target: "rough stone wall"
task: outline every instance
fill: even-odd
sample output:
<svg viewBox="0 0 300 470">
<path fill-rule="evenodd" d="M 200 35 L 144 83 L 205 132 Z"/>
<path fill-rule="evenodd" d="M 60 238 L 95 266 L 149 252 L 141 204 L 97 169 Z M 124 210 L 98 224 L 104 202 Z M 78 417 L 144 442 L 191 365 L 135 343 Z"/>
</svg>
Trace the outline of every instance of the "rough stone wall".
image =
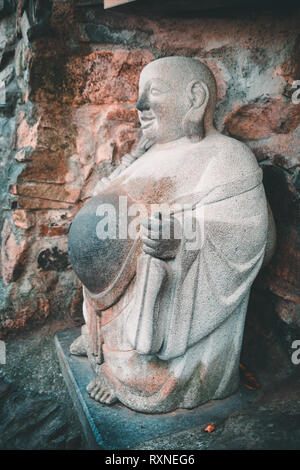
<svg viewBox="0 0 300 470">
<path fill-rule="evenodd" d="M 300 289 L 298 280 L 300 268 L 299 201 L 300 175 L 300 104 L 292 103 L 293 81 L 300 80 L 299 31 L 297 14 L 278 16 L 267 13 L 217 17 L 212 14 L 205 17 L 155 17 L 132 14 L 129 6 L 125 11 L 109 10 L 90 5 L 80 6 L 74 1 L 53 1 L 51 22 L 52 32 L 29 42 L 25 17 L 21 15 L 21 9 L 0 21 L 0 49 L 1 53 L 0 88 L 5 90 L 7 107 L 0 107 L 1 161 L 1 232 L 0 326 L 3 333 L 42 322 L 49 318 L 79 318 L 81 303 L 81 288 L 70 267 L 67 254 L 67 235 L 70 224 L 79 208 L 89 197 L 98 179 L 108 174 L 135 142 L 138 134 L 137 114 L 135 108 L 139 73 L 146 63 L 156 58 L 171 55 L 184 55 L 198 57 L 210 66 L 216 77 L 219 88 L 219 102 L 216 115 L 216 124 L 219 130 L 249 144 L 264 170 L 266 190 L 274 213 L 278 232 L 278 248 L 271 264 L 259 277 L 256 286 L 283 324 L 297 331 L 300 326 Z"/>
</svg>

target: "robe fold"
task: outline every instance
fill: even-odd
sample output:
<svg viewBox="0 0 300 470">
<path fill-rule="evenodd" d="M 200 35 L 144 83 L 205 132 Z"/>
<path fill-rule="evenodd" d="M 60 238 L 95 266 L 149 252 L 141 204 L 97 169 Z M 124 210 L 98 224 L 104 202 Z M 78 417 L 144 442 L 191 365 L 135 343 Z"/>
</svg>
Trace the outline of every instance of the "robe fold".
<svg viewBox="0 0 300 470">
<path fill-rule="evenodd" d="M 206 193 L 186 194 L 179 201 L 189 207 L 184 216 L 198 219 L 198 231 L 202 225 L 203 245 L 197 249 L 187 249 L 187 244 L 192 242 L 183 238 L 181 248 L 174 261 L 165 261 L 154 259 L 147 255 L 149 265 L 147 274 L 139 269 L 137 275 L 137 293 L 141 282 L 141 295 L 145 294 L 145 285 L 155 286 L 159 278 L 163 284 L 165 276 L 160 274 L 165 264 L 169 264 L 172 272 L 171 279 L 164 290 L 158 285 L 156 298 L 151 297 L 150 305 L 144 300 L 144 304 L 137 303 L 128 318 L 128 334 L 135 349 L 142 354 L 155 354 L 164 361 L 184 354 L 188 348 L 210 333 L 243 303 L 260 268 L 264 257 L 266 243 L 267 219 L 266 205 L 262 205 L 262 210 L 258 214 L 253 201 L 259 195 L 264 199 L 264 191 L 262 185 L 262 171 L 259 169 L 241 179 L 224 184 Z M 231 213 L 232 205 L 239 203 L 239 219 L 237 223 L 235 212 Z M 157 310 L 163 311 L 163 319 L 158 318 Z M 149 320 L 149 307 L 152 312 L 152 321 Z M 163 324 L 167 326 L 162 337 Z M 147 321 L 144 321 L 143 315 L 148 315 Z M 156 325 L 156 333 L 151 327 Z M 178 203 L 177 199 L 169 205 Z M 139 277 L 147 275 L 146 280 Z M 236 245 L 231 243 L 236 239 Z M 155 343 L 161 347 L 155 348 Z M 149 268 L 153 262 L 153 269 Z"/>
</svg>

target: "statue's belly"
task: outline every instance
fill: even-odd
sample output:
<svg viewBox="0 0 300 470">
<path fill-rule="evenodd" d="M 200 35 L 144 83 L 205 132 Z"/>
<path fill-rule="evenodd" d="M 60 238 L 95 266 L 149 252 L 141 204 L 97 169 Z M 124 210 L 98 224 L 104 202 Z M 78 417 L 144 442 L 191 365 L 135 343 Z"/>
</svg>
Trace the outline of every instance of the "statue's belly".
<svg viewBox="0 0 300 470">
<path fill-rule="evenodd" d="M 118 300 L 135 274 L 137 257 L 141 252 L 141 242 L 139 237 L 135 237 L 131 229 L 124 234 L 124 226 L 120 226 L 126 217 L 129 230 L 132 222 L 137 216 L 141 220 L 151 214 L 151 204 L 158 204 L 165 203 L 175 196 L 176 182 L 174 178 L 162 177 L 156 180 L 149 175 L 140 176 L 137 172 L 134 178 L 120 178 L 100 194 L 94 197 L 85 204 L 77 214 L 71 226 L 69 234 L 69 258 L 75 272 L 90 294 L 97 297 L 97 305 L 103 309 L 109 308 Z M 130 207 L 134 204 L 144 209 L 142 213 L 137 214 L 136 210 L 130 211 Z M 106 238 L 103 238 L 105 222 L 109 225 Z M 107 207 L 107 213 L 103 210 Z"/>
<path fill-rule="evenodd" d="M 99 308 L 105 309 L 114 304 L 123 293 L 135 273 L 136 261 L 141 249 L 141 242 L 139 238 L 134 239 L 127 236 L 120 238 L 120 231 L 124 233 L 124 227 L 119 227 L 124 221 L 124 207 L 120 204 L 120 196 L 126 199 L 128 207 L 135 202 L 128 195 L 119 185 L 112 185 L 104 192 L 91 199 L 80 209 L 71 226 L 68 239 L 70 261 L 75 272 L 81 281 L 91 294 L 96 297 Z"/>
</svg>

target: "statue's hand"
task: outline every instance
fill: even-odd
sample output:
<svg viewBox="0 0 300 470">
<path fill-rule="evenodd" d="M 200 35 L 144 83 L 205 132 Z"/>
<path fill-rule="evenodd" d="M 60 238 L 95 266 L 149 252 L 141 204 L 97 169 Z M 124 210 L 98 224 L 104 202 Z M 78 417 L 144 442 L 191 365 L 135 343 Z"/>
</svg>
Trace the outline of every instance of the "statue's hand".
<svg viewBox="0 0 300 470">
<path fill-rule="evenodd" d="M 143 136 L 139 141 L 135 148 L 132 150 L 130 154 L 126 154 L 123 156 L 121 164 L 107 177 L 103 177 L 97 184 L 93 191 L 92 196 L 96 196 L 107 188 L 113 180 L 119 176 L 122 172 L 138 158 L 142 155 L 152 146 L 154 142 Z"/>
<path fill-rule="evenodd" d="M 143 243 L 142 248 L 145 253 L 157 258 L 164 259 L 171 259 L 175 257 L 180 244 L 180 232 L 179 221 L 171 215 L 163 215 L 157 212 L 154 216 L 143 221 L 141 225 L 141 236 Z"/>
<path fill-rule="evenodd" d="M 140 140 L 139 140 L 137 144 L 131 152 L 130 155 L 136 159 L 138 158 L 146 152 L 154 143 L 154 141 L 150 140 L 150 139 L 144 136 L 142 136 Z"/>
</svg>

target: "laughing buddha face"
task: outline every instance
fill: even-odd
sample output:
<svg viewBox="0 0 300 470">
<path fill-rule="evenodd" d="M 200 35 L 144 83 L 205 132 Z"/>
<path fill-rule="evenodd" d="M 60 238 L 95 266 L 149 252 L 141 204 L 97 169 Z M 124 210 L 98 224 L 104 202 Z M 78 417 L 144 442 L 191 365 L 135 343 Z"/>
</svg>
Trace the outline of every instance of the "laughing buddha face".
<svg viewBox="0 0 300 470">
<path fill-rule="evenodd" d="M 183 119 L 191 105 L 190 101 L 182 86 L 182 82 L 179 76 L 174 76 L 174 72 L 173 68 L 168 67 L 168 62 L 164 63 L 161 60 L 152 62 L 145 67 L 141 74 L 139 85 L 139 97 L 136 105 L 143 135 L 149 139 L 161 143 L 172 141 L 184 136 L 184 131 L 182 125 Z"/>
</svg>

